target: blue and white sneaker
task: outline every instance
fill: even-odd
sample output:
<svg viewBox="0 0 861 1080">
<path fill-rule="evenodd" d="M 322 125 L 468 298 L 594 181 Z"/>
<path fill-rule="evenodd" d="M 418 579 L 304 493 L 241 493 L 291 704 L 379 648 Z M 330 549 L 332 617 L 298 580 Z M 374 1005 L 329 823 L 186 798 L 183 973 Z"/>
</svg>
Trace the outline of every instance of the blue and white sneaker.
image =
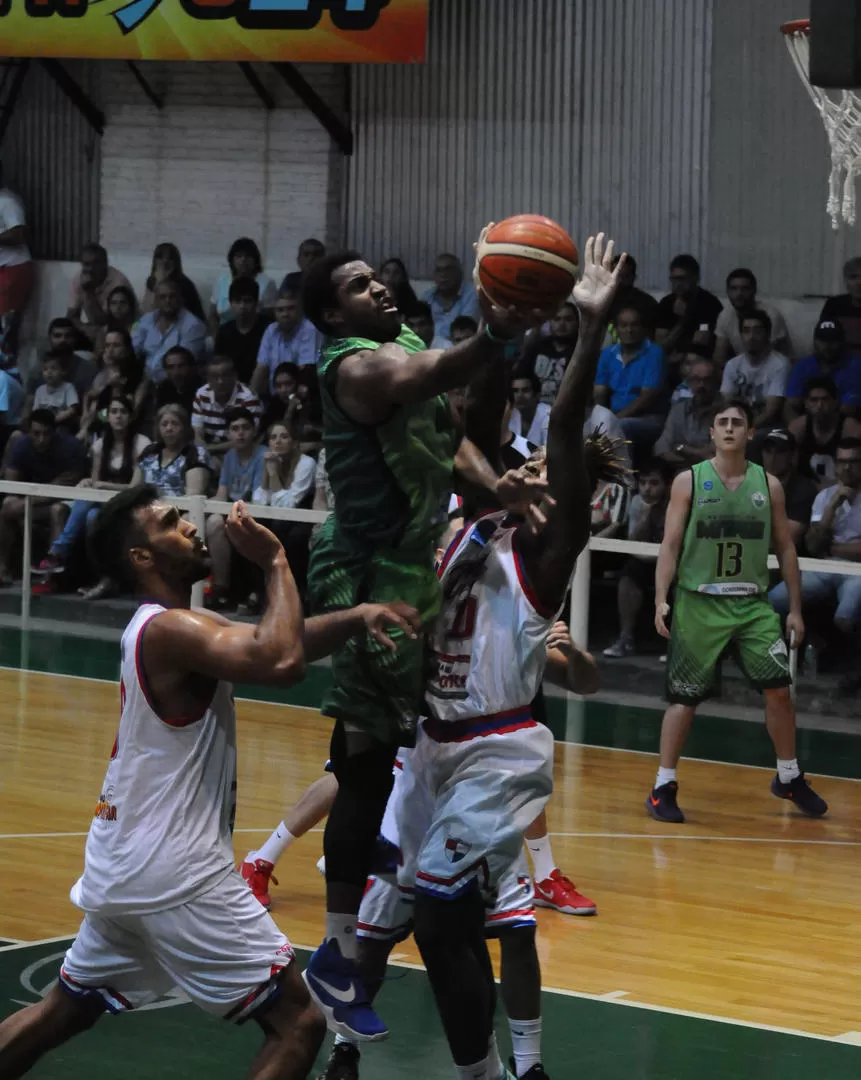
<svg viewBox="0 0 861 1080">
<path fill-rule="evenodd" d="M 363 984 L 356 961 L 343 957 L 336 939 L 327 939 L 312 953 L 303 976 L 312 996 L 323 1012 L 330 1031 L 352 1040 L 364 1042 L 381 1041 L 389 1037 L 389 1032 L 372 1007 Z"/>
</svg>

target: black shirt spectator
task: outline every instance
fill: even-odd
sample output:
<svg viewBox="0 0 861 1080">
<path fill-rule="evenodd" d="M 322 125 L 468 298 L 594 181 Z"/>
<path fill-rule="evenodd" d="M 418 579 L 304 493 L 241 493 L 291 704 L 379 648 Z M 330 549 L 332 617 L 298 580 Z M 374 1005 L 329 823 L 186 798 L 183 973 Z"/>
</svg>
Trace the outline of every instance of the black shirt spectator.
<svg viewBox="0 0 861 1080">
<path fill-rule="evenodd" d="M 672 261 L 670 267 L 670 280 L 672 291 L 659 302 L 656 317 L 655 342 L 662 346 L 668 355 L 686 351 L 691 344 L 712 346 L 716 323 L 723 306 L 716 296 L 699 286 L 700 268 L 696 259 L 690 255 L 678 255 Z"/>
<path fill-rule="evenodd" d="M 238 377 L 242 383 L 249 384 L 255 371 L 260 346 L 264 333 L 273 320 L 271 315 L 258 312 L 259 286 L 253 278 L 236 277 L 231 284 L 229 292 L 230 304 L 235 319 L 220 326 L 216 335 L 214 349 L 215 355 L 228 357 L 233 360 Z"/>
<path fill-rule="evenodd" d="M 839 321 L 844 331 L 846 344 L 850 349 L 861 351 L 861 257 L 853 257 L 845 263 L 843 270 L 846 293 L 827 299 L 819 316 L 819 321 Z"/>
<path fill-rule="evenodd" d="M 816 376 L 806 380 L 804 397 L 804 414 L 790 422 L 789 430 L 798 444 L 798 465 L 800 472 L 810 477 L 821 487 L 828 487 L 836 483 L 836 451 L 841 440 L 848 437 L 861 439 L 861 421 L 841 413 L 836 382 L 828 376 Z"/>
<path fill-rule="evenodd" d="M 765 470 L 780 480 L 783 486 L 790 531 L 797 548 L 801 546 L 810 521 L 813 504 L 818 492 L 817 484 L 809 477 L 798 472 L 798 457 L 796 439 L 787 428 L 776 428 L 769 431 L 762 442 L 762 459 Z"/>
<path fill-rule="evenodd" d="M 73 436 L 56 429 L 52 414 L 37 409 L 31 417 L 31 434 L 20 437 L 10 448 L 7 460 L 7 478 L 31 483 L 44 484 L 54 483 L 61 475 L 70 474 L 80 478 L 87 470 L 87 454 L 83 443 Z"/>
<path fill-rule="evenodd" d="M 297 255 L 297 263 L 299 270 L 286 274 L 279 289 L 279 293 L 286 291 L 301 292 L 305 273 L 310 266 L 324 257 L 327 252 L 322 242 L 315 238 L 308 238 L 300 244 Z"/>
<path fill-rule="evenodd" d="M 201 379 L 197 371 L 193 354 L 182 346 L 171 349 L 165 356 L 163 362 L 166 375 L 165 380 L 155 386 L 153 398 L 153 410 L 156 414 L 164 405 L 171 404 L 181 405 L 190 416 L 195 395 L 202 383 Z"/>
<path fill-rule="evenodd" d="M 628 254 L 622 275 L 619 279 L 620 285 L 609 314 L 610 332 L 613 342 L 617 341 L 615 334 L 615 323 L 618 312 L 626 308 L 632 308 L 639 311 L 650 337 L 654 337 L 659 302 L 650 294 L 636 287 L 637 264 L 634 258 Z M 613 261 L 614 270 L 621 259 L 621 255 L 616 255 Z"/>
<path fill-rule="evenodd" d="M 541 385 L 539 399 L 541 403 L 552 405 L 556 397 L 565 371 L 572 356 L 578 339 L 579 321 L 576 306 L 569 302 L 565 302 L 550 321 L 550 334 L 535 337 L 525 343 L 521 358 L 517 365 L 518 373 L 537 377 Z"/>
</svg>

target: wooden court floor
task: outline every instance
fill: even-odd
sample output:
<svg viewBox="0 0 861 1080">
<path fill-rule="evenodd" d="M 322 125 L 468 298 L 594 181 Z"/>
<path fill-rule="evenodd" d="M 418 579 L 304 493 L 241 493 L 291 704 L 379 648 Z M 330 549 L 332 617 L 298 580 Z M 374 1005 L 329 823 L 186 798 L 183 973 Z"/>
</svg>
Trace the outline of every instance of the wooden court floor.
<svg viewBox="0 0 861 1080">
<path fill-rule="evenodd" d="M 681 802 L 690 820 L 685 826 L 662 826 L 647 817 L 642 803 L 654 775 L 655 757 L 643 753 L 557 743 L 556 791 L 548 809 L 558 863 L 599 906 L 597 918 L 576 918 L 540 911 L 539 945 L 545 985 L 569 992 L 861 1042 L 861 929 L 857 915 L 861 880 L 861 784 L 847 779 L 821 778 L 817 786 L 833 807 L 829 818 L 817 822 L 801 818 L 769 794 L 767 769 L 693 760 L 681 763 Z M 118 685 L 91 679 L 0 669 L 0 938 L 27 943 L 73 934 L 80 919 L 67 894 L 81 867 L 84 840 L 118 722 Z M 238 704 L 240 743 L 236 857 L 264 838 L 307 784 L 317 777 L 327 754 L 328 726 L 313 709 L 240 700 Z M 320 832 L 310 834 L 288 851 L 278 869 L 272 915 L 297 944 L 314 946 L 323 929 L 323 882 L 314 865 L 322 849 Z M 419 961 L 411 941 L 396 955 L 405 962 Z"/>
</svg>

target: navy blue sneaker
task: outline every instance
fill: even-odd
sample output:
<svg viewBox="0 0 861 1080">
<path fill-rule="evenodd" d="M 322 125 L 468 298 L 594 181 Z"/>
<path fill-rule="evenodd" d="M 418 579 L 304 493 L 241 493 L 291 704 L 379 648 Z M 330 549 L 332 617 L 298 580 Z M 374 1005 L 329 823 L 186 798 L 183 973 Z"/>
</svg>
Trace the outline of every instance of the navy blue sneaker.
<svg viewBox="0 0 861 1080">
<path fill-rule="evenodd" d="M 820 817 L 828 813 L 828 805 L 821 797 L 816 794 L 806 781 L 803 771 L 788 783 L 781 783 L 778 774 L 774 776 L 771 785 L 771 793 L 780 798 L 792 801 L 803 813 L 813 817 Z"/>
<path fill-rule="evenodd" d="M 677 781 L 671 781 L 651 791 L 645 802 L 646 809 L 653 818 L 660 821 L 674 823 L 685 823 L 685 817 L 677 802 L 678 785 Z"/>
<path fill-rule="evenodd" d="M 388 1037 L 389 1031 L 372 1008 L 362 981 L 356 961 L 343 957 L 336 939 L 327 939 L 313 953 L 303 974 L 310 993 L 324 1014 L 329 1030 L 351 1040 L 369 1042 L 381 1041 Z"/>
<path fill-rule="evenodd" d="M 335 1043 L 332 1048 L 329 1059 L 323 1072 L 318 1075 L 317 1080 L 359 1080 L 359 1071 L 360 1053 L 358 1048 L 348 1043 Z"/>
<path fill-rule="evenodd" d="M 385 878 L 390 881 L 396 878 L 399 866 L 402 860 L 400 848 L 379 834 L 376 841 L 370 872 L 372 876 Z"/>
</svg>

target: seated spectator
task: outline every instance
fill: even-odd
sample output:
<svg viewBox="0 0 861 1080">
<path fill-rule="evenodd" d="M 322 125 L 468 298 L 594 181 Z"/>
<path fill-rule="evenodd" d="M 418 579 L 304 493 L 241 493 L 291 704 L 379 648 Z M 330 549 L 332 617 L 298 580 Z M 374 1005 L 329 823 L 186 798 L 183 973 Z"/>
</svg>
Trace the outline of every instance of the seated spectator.
<svg viewBox="0 0 861 1080">
<path fill-rule="evenodd" d="M 521 357 L 517 364 L 517 371 L 536 375 L 540 382 L 540 401 L 549 406 L 554 402 L 566 368 L 571 358 L 578 339 L 579 321 L 576 305 L 566 300 L 550 321 L 550 335 L 533 335 L 525 342 Z"/>
<path fill-rule="evenodd" d="M 478 330 L 478 324 L 475 319 L 469 316 L 459 316 L 451 322 L 451 343 L 454 345 L 459 344 L 475 336 Z"/>
<path fill-rule="evenodd" d="M 741 333 L 746 350 L 729 361 L 724 369 L 720 389 L 722 395 L 739 397 L 747 401 L 754 413 L 754 430 L 760 434 L 781 422 L 790 367 L 789 359 L 771 349 L 771 320 L 765 312 L 757 311 L 742 318 Z"/>
<path fill-rule="evenodd" d="M 685 359 L 687 387 L 691 395 L 673 402 L 660 437 L 654 446 L 653 453 L 676 467 L 689 466 L 712 456 L 713 448 L 711 439 L 712 407 L 717 397 L 720 378 L 715 362 L 697 355 L 689 355 Z"/>
<path fill-rule="evenodd" d="M 157 487 L 161 495 L 169 498 L 186 495 L 205 495 L 208 491 L 211 474 L 211 460 L 205 448 L 193 442 L 187 413 L 179 405 L 164 405 L 156 416 L 156 440 L 144 449 L 139 457 L 132 484 L 149 483 Z"/>
<path fill-rule="evenodd" d="M 300 292 L 302 287 L 306 271 L 315 263 L 325 256 L 326 250 L 322 242 L 315 238 L 309 238 L 301 242 L 298 250 L 296 259 L 299 270 L 286 274 L 282 281 L 279 292 L 287 291 Z"/>
<path fill-rule="evenodd" d="M 93 348 L 94 357 L 97 358 L 103 351 L 105 335 L 111 327 L 122 329 L 130 333 L 137 320 L 136 299 L 131 290 L 123 286 L 119 286 L 112 291 L 108 299 L 108 321 L 97 332 Z"/>
<path fill-rule="evenodd" d="M 861 351 L 861 257 L 853 257 L 845 263 L 843 270 L 846 293 L 826 299 L 819 317 L 819 322 L 834 322 L 839 323 L 844 333 L 844 340 L 850 350 Z"/>
<path fill-rule="evenodd" d="M 157 285 L 165 281 L 173 281 L 177 283 L 180 290 L 182 306 L 201 321 L 205 321 L 203 306 L 196 285 L 183 273 L 181 255 L 178 248 L 173 243 L 159 243 L 154 249 L 150 274 L 146 282 L 145 290 L 141 304 L 141 312 L 145 314 L 154 311 L 156 307 L 155 292 Z"/>
<path fill-rule="evenodd" d="M 36 267 L 29 248 L 30 234 L 27 226 L 24 205 L 20 197 L 3 183 L 3 169 L 0 163 L 0 327 L 2 331 L 2 354 L 6 368 L 14 365 L 17 359 L 18 341 L 18 332 L 22 315 L 28 303 L 36 277 Z"/>
<path fill-rule="evenodd" d="M 19 381 L 14 374 L 8 371 L 4 371 L 0 367 L 0 457 L 2 457 L 12 434 L 16 431 L 20 422 L 24 398 L 24 390 Z"/>
<path fill-rule="evenodd" d="M 677 255 L 670 264 L 670 282 L 672 291 L 659 302 L 656 317 L 655 342 L 661 346 L 672 362 L 677 362 L 691 344 L 699 344 L 711 350 L 717 321 L 723 306 L 716 296 L 700 287 L 700 266 L 692 255 Z"/>
<path fill-rule="evenodd" d="M 656 457 L 641 468 L 638 483 L 638 491 L 631 500 L 628 519 L 627 536 L 628 540 L 660 544 L 663 540 L 664 526 L 673 471 L 668 462 Z M 617 600 L 620 628 L 620 637 L 604 651 L 604 656 L 610 658 L 622 658 L 636 653 L 635 634 L 638 620 L 645 599 L 654 593 L 655 561 L 632 556 L 625 560 L 618 583 Z"/>
<path fill-rule="evenodd" d="M 5 479 L 39 484 L 76 485 L 85 473 L 87 466 L 86 452 L 82 444 L 72 436 L 57 430 L 53 413 L 48 410 L 37 410 L 30 417 L 29 432 L 16 440 L 9 448 L 5 471 Z M 0 584 L 9 584 L 13 547 L 24 521 L 25 501 L 21 496 L 6 495 L 0 510 Z M 33 499 L 32 504 L 32 519 L 34 523 L 49 523 L 52 543 L 62 531 L 67 513 L 66 502 L 49 499 Z"/>
<path fill-rule="evenodd" d="M 641 314 L 637 309 L 627 308 L 618 313 L 616 327 L 620 343 L 605 348 L 600 355 L 596 375 L 595 402 L 610 408 L 620 420 L 625 437 L 632 443 L 635 458 L 650 449 L 662 430 L 664 421 L 661 411 L 661 398 L 666 376 L 666 364 L 663 350 L 648 338 Z"/>
<path fill-rule="evenodd" d="M 757 278 L 749 269 L 739 268 L 729 273 L 726 283 L 728 306 L 724 306 L 718 317 L 715 329 L 716 340 L 713 358 L 721 370 L 729 360 L 745 351 L 741 335 L 741 323 L 744 316 L 760 311 L 766 312 L 771 320 L 771 346 L 773 350 L 786 356 L 791 356 L 791 344 L 786 324 L 781 312 L 773 305 L 757 300 Z"/>
<path fill-rule="evenodd" d="M 815 480 L 819 487 L 829 487 L 836 481 L 836 448 L 844 438 L 861 438 L 861 422 L 842 413 L 839 405 L 838 390 L 834 380 L 826 376 L 808 378 L 804 395 L 804 414 L 791 422 L 789 429 L 798 444 L 799 471 Z"/>
<path fill-rule="evenodd" d="M 843 326 L 838 322 L 827 320 L 820 322 L 814 330 L 812 354 L 800 359 L 792 366 L 787 383 L 787 412 L 791 419 L 797 417 L 803 412 L 805 387 L 810 379 L 816 377 L 827 377 L 833 380 L 838 390 L 840 406 L 845 414 L 854 415 L 861 404 L 861 358 L 849 352 L 846 346 Z"/>
<path fill-rule="evenodd" d="M 229 292 L 231 282 L 238 277 L 251 277 L 257 282 L 259 289 L 259 297 L 258 304 L 261 309 L 272 309 L 277 298 L 277 288 L 272 278 L 263 271 L 262 258 L 257 244 L 249 238 L 239 238 L 232 244 L 227 257 L 228 269 L 220 275 L 214 287 L 210 303 L 209 320 L 210 332 L 215 335 L 220 325 L 233 319 L 234 315 L 230 305 Z"/>
<path fill-rule="evenodd" d="M 300 505 L 314 486 L 317 466 L 312 457 L 302 454 L 298 443 L 293 440 L 286 425 L 276 422 L 266 433 L 267 450 L 264 457 L 264 467 L 261 481 L 253 493 L 253 502 L 260 505 L 292 508 Z"/>
<path fill-rule="evenodd" d="M 262 412 L 262 406 L 256 395 L 245 385 L 238 380 L 234 363 L 229 357 L 214 356 L 207 365 L 207 382 L 195 393 L 191 422 L 197 444 L 207 447 L 210 454 L 221 455 L 229 449 L 227 414 L 232 409 L 247 408 L 257 422 Z"/>
<path fill-rule="evenodd" d="M 481 318 L 477 294 L 471 282 L 465 281 L 460 261 L 454 254 L 444 253 L 437 256 L 434 271 L 435 286 L 426 292 L 423 299 L 430 305 L 436 334 L 450 340 L 451 322 L 460 315 L 467 315 L 477 321 Z"/>
<path fill-rule="evenodd" d="M 861 562 L 861 440 L 845 439 L 837 448 L 837 484 L 819 492 L 813 504 L 810 526 L 805 536 L 805 545 L 811 557 Z M 836 599 L 837 604 L 833 624 L 843 634 L 851 636 L 861 621 L 861 576 L 846 576 L 804 570 L 801 576 L 802 599 L 804 604 L 817 603 Z M 789 600 L 785 583 L 781 582 L 768 594 L 773 606 L 783 616 L 789 612 Z"/>
<path fill-rule="evenodd" d="M 790 532 L 797 549 L 801 549 L 811 519 L 811 511 L 818 492 L 816 483 L 808 476 L 801 474 L 798 469 L 797 443 L 792 433 L 785 428 L 776 428 L 767 433 L 762 443 L 762 462 L 766 471 L 780 480 L 783 488 Z"/>
<path fill-rule="evenodd" d="M 615 325 L 619 312 L 624 309 L 634 309 L 639 311 L 648 336 L 654 340 L 658 310 L 658 301 L 650 294 L 636 287 L 637 265 L 635 259 L 629 254 L 619 280 L 620 284 L 610 310 L 609 319 L 610 326 L 609 331 L 613 344 L 618 341 Z M 622 255 L 615 255 L 613 261 L 613 270 L 618 264 Z"/>
<path fill-rule="evenodd" d="M 107 416 L 110 403 L 116 396 L 128 396 L 133 402 L 133 426 L 143 411 L 148 394 L 149 385 L 143 376 L 143 365 L 134 352 L 128 331 L 112 327 L 106 334 L 102 355 L 102 367 L 84 399 L 83 412 L 77 438 L 87 442 L 91 435 L 103 432 L 107 425 Z"/>
<path fill-rule="evenodd" d="M 111 402 L 108 412 L 108 425 L 104 435 L 93 444 L 91 475 L 79 481 L 77 487 L 120 491 L 131 483 L 138 457 L 149 446 L 149 440 L 142 434 L 134 434 L 131 426 L 132 414 L 132 403 L 128 398 L 116 397 Z M 46 556 L 34 570 L 42 575 L 52 575 L 64 572 L 75 545 L 85 534 L 89 524 L 98 512 L 100 504 L 80 499 L 73 504 L 62 532 L 51 545 Z M 88 600 L 107 596 L 112 584 L 104 578 L 96 588 L 85 592 Z"/>
<path fill-rule="evenodd" d="M 410 282 L 408 273 L 405 265 L 401 259 L 393 257 L 386 260 L 380 268 L 379 279 L 388 289 L 398 309 L 402 316 L 415 308 L 418 299 Z"/>
<path fill-rule="evenodd" d="M 283 421 L 288 428 L 292 430 L 293 417 L 299 407 L 300 403 L 297 395 L 299 371 L 299 367 L 294 363 L 287 362 L 280 365 L 276 368 L 274 376 L 274 396 L 270 399 L 262 416 L 260 427 L 262 431 L 268 431 L 272 425 Z"/>
<path fill-rule="evenodd" d="M 146 377 L 153 383 L 164 381 L 165 373 L 162 361 L 168 350 L 179 345 L 189 350 L 199 363 L 203 358 L 206 341 L 206 325 L 182 306 L 182 295 L 179 285 L 174 280 L 167 280 L 158 284 L 155 291 L 155 310 L 142 316 L 131 336 L 135 350 L 143 357 Z"/>
<path fill-rule="evenodd" d="M 405 322 L 408 328 L 414 332 L 423 342 L 426 349 L 448 349 L 452 343 L 450 339 L 436 332 L 434 319 L 430 304 L 424 301 L 417 301 L 413 308 L 406 313 Z"/>
<path fill-rule="evenodd" d="M 47 352 L 61 359 L 67 380 L 73 383 L 80 399 L 83 400 L 90 388 L 97 373 L 96 363 L 87 356 L 75 351 L 78 333 L 70 319 L 60 316 L 50 321 L 48 333 L 48 347 Z M 30 399 L 42 382 L 41 367 L 29 374 L 25 384 L 26 395 Z"/>
<path fill-rule="evenodd" d="M 189 416 L 192 413 L 195 395 L 203 382 L 198 374 L 194 355 L 183 346 L 175 346 L 166 353 L 163 359 L 165 374 L 165 380 L 155 386 L 153 397 L 154 408 L 157 413 L 165 404 L 179 404 Z"/>
<path fill-rule="evenodd" d="M 514 433 L 523 437 L 537 447 L 546 446 L 551 406 L 540 401 L 541 383 L 537 375 L 530 375 L 515 371 L 511 381 L 510 397 L 512 408 L 509 426 Z"/>
<path fill-rule="evenodd" d="M 109 265 L 107 250 L 99 244 L 91 243 L 84 247 L 81 258 L 81 269 L 73 278 L 70 287 L 67 316 L 91 344 L 95 342 L 98 329 L 108 321 L 108 300 L 112 292 L 119 286 L 124 286 L 134 295 L 130 282 L 120 271 Z"/>
<path fill-rule="evenodd" d="M 274 380 L 277 369 L 286 363 L 297 366 L 316 365 L 322 344 L 322 336 L 312 323 L 303 316 L 300 294 L 294 290 L 280 293 L 274 308 L 275 321 L 266 328 L 261 341 L 250 386 L 261 397 L 275 394 Z"/>
<path fill-rule="evenodd" d="M 42 359 L 42 383 L 36 390 L 33 400 L 33 411 L 48 410 L 53 414 L 57 428 L 70 434 L 75 434 L 79 426 L 78 422 L 81 410 L 78 395 L 72 383 L 66 380 L 62 362 L 59 357 L 48 354 Z"/>
<path fill-rule="evenodd" d="M 220 326 L 215 338 L 214 351 L 216 355 L 230 357 L 234 362 L 238 377 L 245 383 L 250 383 L 254 374 L 263 337 L 272 320 L 271 315 L 258 311 L 259 287 L 254 278 L 236 277 L 231 283 L 229 291 L 230 303 L 233 319 Z"/>
<path fill-rule="evenodd" d="M 255 442 L 256 430 L 256 418 L 245 408 L 239 407 L 228 411 L 225 417 L 228 429 L 229 448 L 224 456 L 215 500 L 234 502 L 240 500 L 249 501 L 263 481 L 266 450 Z M 212 559 L 212 590 L 209 605 L 216 610 L 223 610 L 228 603 L 232 549 L 226 533 L 224 514 L 210 514 L 206 520 L 206 538 Z"/>
</svg>

